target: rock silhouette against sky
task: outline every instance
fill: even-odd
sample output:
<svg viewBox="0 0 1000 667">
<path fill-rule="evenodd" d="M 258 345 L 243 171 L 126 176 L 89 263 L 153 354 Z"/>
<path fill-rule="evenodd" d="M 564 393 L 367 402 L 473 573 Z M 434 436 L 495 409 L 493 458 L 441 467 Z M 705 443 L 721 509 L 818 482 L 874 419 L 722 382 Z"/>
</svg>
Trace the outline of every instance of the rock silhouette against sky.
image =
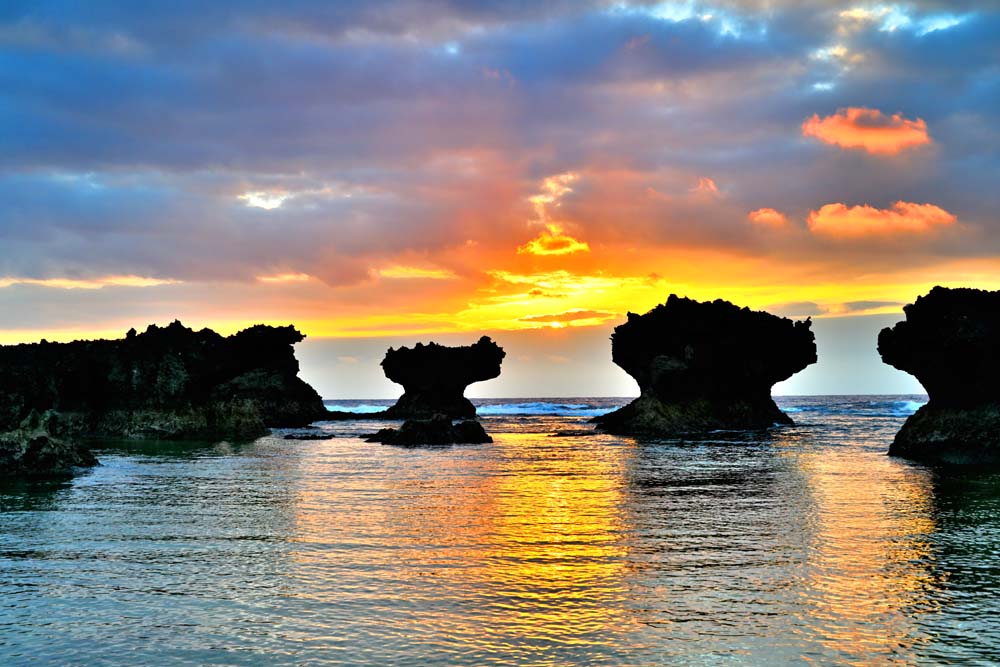
<svg viewBox="0 0 1000 667">
<path fill-rule="evenodd" d="M 666 302 L 643 315 L 629 313 L 627 322 L 615 328 L 612 338 L 612 360 L 637 380 L 642 395 L 619 410 L 594 419 L 602 430 L 622 434 L 656 435 L 723 429 L 762 429 L 777 424 L 791 424 L 791 419 L 777 408 L 770 394 L 771 387 L 818 360 L 810 320 L 796 322 L 767 313 L 741 308 L 723 300 L 700 302 L 672 295 Z"/>
<path fill-rule="evenodd" d="M 928 403 L 907 419 L 890 446 L 890 454 L 908 458 L 936 462 L 963 463 L 1000 463 L 1000 292 L 964 288 L 954 289 L 937 287 L 904 308 L 907 319 L 879 333 L 878 349 L 885 363 L 914 375 L 928 392 Z"/>
</svg>

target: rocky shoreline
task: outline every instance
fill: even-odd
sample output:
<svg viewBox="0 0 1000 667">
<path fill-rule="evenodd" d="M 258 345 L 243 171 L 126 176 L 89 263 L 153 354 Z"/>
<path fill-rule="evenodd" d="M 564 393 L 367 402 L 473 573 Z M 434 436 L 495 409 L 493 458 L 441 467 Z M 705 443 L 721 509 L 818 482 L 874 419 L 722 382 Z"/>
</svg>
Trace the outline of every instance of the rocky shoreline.
<svg viewBox="0 0 1000 667">
<path fill-rule="evenodd" d="M 101 439 L 210 440 L 251 440 L 269 433 L 271 428 L 302 428 L 324 420 L 404 420 L 400 428 L 386 428 L 367 436 L 368 441 L 404 446 L 493 442 L 476 418 L 476 407 L 463 395 L 467 385 L 499 376 L 505 351 L 486 335 L 472 345 L 452 347 L 432 343 L 387 350 L 381 365 L 387 377 L 403 386 L 403 396 L 387 410 L 371 414 L 327 411 L 318 393 L 300 378 L 293 346 L 305 337 L 293 327 L 254 326 L 226 337 L 207 329 L 195 331 L 176 321 L 165 327 L 150 325 L 142 334 L 132 330 L 122 339 L 0 346 L 0 477 L 60 476 L 98 463 L 85 443 Z M 666 436 L 722 430 L 757 430 L 794 423 L 771 399 L 771 387 L 818 360 L 810 320 L 795 321 L 718 300 L 703 303 L 671 294 L 667 301 L 642 315 L 632 313 L 612 334 L 612 360 L 637 381 L 641 395 L 625 406 L 591 420 L 600 432 L 636 436 Z M 878 348 L 884 362 L 914 375 L 928 391 L 929 402 L 908 418 L 891 445 L 889 454 L 932 463 L 1000 464 L 1000 388 L 994 380 L 1000 370 L 1000 292 L 936 287 L 904 309 L 907 319 L 879 333 Z M 310 431 L 285 436 L 286 440 L 330 439 L 326 432 Z"/>
<path fill-rule="evenodd" d="M 7 458 L 0 458 L 0 475 L 22 475 L 27 469 L 38 474 L 61 471 L 75 461 L 89 462 L 82 443 L 92 439 L 251 440 L 268 433 L 271 427 L 299 427 L 324 418 L 326 412 L 319 394 L 299 377 L 293 345 L 305 337 L 293 327 L 254 326 L 226 338 L 206 328 L 196 332 L 176 321 L 165 327 L 150 325 L 142 334 L 132 330 L 122 339 L 29 344 L 0 347 L 0 432 L 5 434 Z M 51 441 L 43 448 L 47 455 L 37 455 L 42 430 Z"/>
</svg>

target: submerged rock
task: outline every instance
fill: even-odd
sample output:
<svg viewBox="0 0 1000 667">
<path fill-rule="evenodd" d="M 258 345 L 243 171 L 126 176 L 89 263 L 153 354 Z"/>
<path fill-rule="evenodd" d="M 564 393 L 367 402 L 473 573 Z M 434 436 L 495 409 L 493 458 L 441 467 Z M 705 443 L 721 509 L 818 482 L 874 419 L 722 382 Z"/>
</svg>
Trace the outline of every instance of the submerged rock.
<svg viewBox="0 0 1000 667">
<path fill-rule="evenodd" d="M 365 441 L 401 446 L 469 444 L 493 443 L 492 439 L 485 431 L 479 422 L 472 420 L 461 421 L 454 424 L 450 418 L 442 414 L 437 414 L 429 419 L 412 419 L 405 421 L 399 429 L 385 428 L 367 437 Z"/>
<path fill-rule="evenodd" d="M 964 288 L 958 289 L 934 287 L 930 292 L 904 308 L 905 320 L 881 331 L 878 340 L 878 350 L 885 363 L 915 376 L 927 391 L 929 402 L 906 420 L 890 447 L 889 454 L 922 461 L 967 464 L 1000 464 L 1000 311 L 1000 292 Z"/>
<path fill-rule="evenodd" d="M 152 325 L 141 335 L 131 330 L 125 339 L 28 344 L 0 347 L 0 431 L 13 429 L 32 411 L 58 410 L 62 432 L 69 438 L 250 439 L 266 434 L 269 427 L 300 427 L 322 418 L 326 413 L 319 395 L 297 376 L 299 368 L 292 345 L 305 337 L 293 327 L 254 326 L 226 338 L 206 328 L 196 332 L 176 322 L 163 328 Z"/>
<path fill-rule="evenodd" d="M 86 446 L 75 441 L 58 437 L 59 425 L 58 415 L 50 410 L 41 415 L 33 409 L 15 429 L 0 434 L 0 477 L 54 477 L 71 475 L 76 468 L 90 467 L 97 464 L 97 460 Z"/>
<path fill-rule="evenodd" d="M 602 429 L 616 434 L 661 435 L 723 429 L 763 429 L 778 424 L 792 424 L 792 420 L 777 408 L 770 394 L 771 387 L 818 360 L 810 320 L 798 322 L 736 306 L 726 301 L 700 302 L 671 295 L 667 302 L 640 316 L 629 312 L 627 322 L 617 327 L 612 336 L 612 359 L 639 383 L 641 396 L 620 409 L 592 420 Z"/>
<path fill-rule="evenodd" d="M 418 343 L 412 348 L 389 349 L 381 363 L 386 377 L 404 387 L 404 393 L 396 403 L 381 414 L 374 416 L 394 419 L 427 418 L 440 414 L 455 419 L 475 418 L 476 408 L 464 395 L 465 388 L 470 384 L 499 377 L 505 353 L 502 348 L 485 335 L 474 345 L 455 347 L 443 346 L 432 342 L 426 345 Z"/>
</svg>

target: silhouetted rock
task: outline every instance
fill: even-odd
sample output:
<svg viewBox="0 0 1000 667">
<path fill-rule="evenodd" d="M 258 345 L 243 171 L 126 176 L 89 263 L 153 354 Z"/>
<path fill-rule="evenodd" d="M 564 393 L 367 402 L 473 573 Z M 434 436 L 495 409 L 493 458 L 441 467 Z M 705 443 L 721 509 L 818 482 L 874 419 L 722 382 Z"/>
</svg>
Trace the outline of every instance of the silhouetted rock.
<svg viewBox="0 0 1000 667">
<path fill-rule="evenodd" d="M 59 427 L 58 416 L 52 410 L 40 415 L 37 411 L 31 411 L 16 429 L 0 434 L 0 477 L 54 477 L 71 475 L 75 468 L 89 467 L 97 464 L 97 460 L 85 445 L 58 437 Z"/>
<path fill-rule="evenodd" d="M 473 345 L 457 347 L 442 346 L 432 342 L 426 345 L 418 343 L 412 348 L 389 349 L 381 363 L 386 377 L 404 387 L 404 393 L 396 403 L 385 411 L 384 417 L 394 419 L 428 418 L 440 413 L 454 419 L 472 418 L 476 415 L 476 408 L 464 395 L 464 390 L 470 384 L 499 377 L 505 351 L 488 337 L 484 336 Z"/>
<path fill-rule="evenodd" d="M 894 439 L 889 451 L 890 455 L 931 462 L 1000 464 L 1000 292 L 971 289 L 953 289 L 934 287 L 930 292 L 904 308 L 906 320 L 879 332 L 878 349 L 885 363 L 915 376 L 927 391 L 928 403 L 908 418 Z"/>
<path fill-rule="evenodd" d="M 32 411 L 57 410 L 60 414 L 60 427 L 66 437 L 194 439 L 251 439 L 267 433 L 267 427 L 300 427 L 322 418 L 326 413 L 319 395 L 296 375 L 299 369 L 292 345 L 305 337 L 293 327 L 254 326 L 226 338 L 208 329 L 195 332 L 176 322 L 163 328 L 152 325 L 141 335 L 131 330 L 125 339 L 30 344 L 0 347 L 0 431 L 13 429 Z"/>
<path fill-rule="evenodd" d="M 700 302 L 671 295 L 667 302 L 640 316 L 629 312 L 627 322 L 617 327 L 612 336 L 612 359 L 639 383 L 641 396 L 620 409 L 592 420 L 602 429 L 616 434 L 661 435 L 721 429 L 762 429 L 778 424 L 789 424 L 793 421 L 777 408 L 770 395 L 771 387 L 816 361 L 816 350 L 810 320 L 798 322 L 736 306 L 726 301 Z"/>
<path fill-rule="evenodd" d="M 442 414 L 437 414 L 429 419 L 412 419 L 405 421 L 399 429 L 385 428 L 367 437 L 365 441 L 401 446 L 414 446 L 492 443 L 492 439 L 485 431 L 479 422 L 472 420 L 461 421 L 454 424 L 450 418 Z"/>
</svg>

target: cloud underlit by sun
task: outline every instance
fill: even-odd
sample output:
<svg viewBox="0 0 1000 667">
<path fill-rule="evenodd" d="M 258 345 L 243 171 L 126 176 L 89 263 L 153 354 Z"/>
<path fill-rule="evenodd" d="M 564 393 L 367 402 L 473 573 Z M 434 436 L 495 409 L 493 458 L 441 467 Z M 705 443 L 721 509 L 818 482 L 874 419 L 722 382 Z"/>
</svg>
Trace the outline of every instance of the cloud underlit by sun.
<svg viewBox="0 0 1000 667">
<path fill-rule="evenodd" d="M 908 120 L 898 113 L 887 116 L 877 109 L 851 107 L 840 109 L 834 114 L 822 118 L 816 113 L 802 124 L 803 136 L 816 138 L 825 143 L 839 146 L 843 148 L 858 148 L 873 154 L 893 155 L 907 149 L 932 143 L 924 119 Z"/>
<path fill-rule="evenodd" d="M 954 225 L 956 221 L 956 216 L 935 205 L 927 203 L 922 204 L 898 201 L 888 208 L 881 209 L 867 205 L 849 206 L 842 203 L 827 204 L 809 214 L 808 219 L 808 227 L 816 234 L 838 238 L 854 238 L 900 234 L 927 234 Z"/>
<path fill-rule="evenodd" d="M 561 225 L 554 223 L 548 223 L 538 236 L 517 248 L 517 253 L 537 255 L 564 255 L 582 252 L 589 252 L 590 248 L 588 244 L 565 234 Z"/>
<path fill-rule="evenodd" d="M 750 222 L 759 226 L 777 228 L 783 227 L 788 224 L 788 220 L 784 214 L 772 208 L 765 208 L 753 210 L 747 215 Z"/>
</svg>

